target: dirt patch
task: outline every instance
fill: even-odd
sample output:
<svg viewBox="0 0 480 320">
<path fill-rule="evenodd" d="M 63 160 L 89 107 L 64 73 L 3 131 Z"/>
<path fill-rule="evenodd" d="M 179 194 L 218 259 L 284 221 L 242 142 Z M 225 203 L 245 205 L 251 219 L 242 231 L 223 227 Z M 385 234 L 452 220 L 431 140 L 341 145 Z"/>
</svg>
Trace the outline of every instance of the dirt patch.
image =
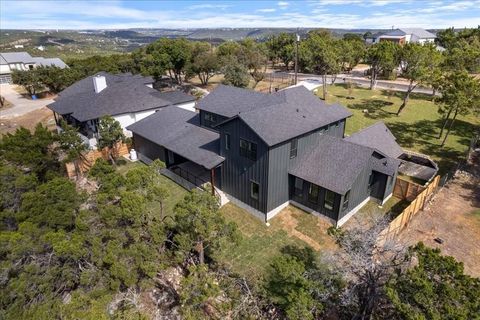
<svg viewBox="0 0 480 320">
<path fill-rule="evenodd" d="M 287 232 L 289 236 L 294 236 L 311 246 L 314 250 L 318 251 L 321 249 L 321 245 L 311 238 L 296 230 L 297 224 L 298 226 L 298 221 L 294 218 L 291 211 L 287 209 L 278 217 L 282 225 L 282 229 L 283 229 Z"/>
<path fill-rule="evenodd" d="M 282 229 L 285 230 L 290 237 L 295 237 L 303 241 L 312 247 L 316 251 L 334 250 L 336 247 L 334 240 L 327 233 L 327 229 L 331 226 L 331 222 L 303 211 L 293 206 L 289 206 L 277 215 Z"/>
<path fill-rule="evenodd" d="M 33 130 L 38 123 L 41 123 L 51 129 L 55 129 L 55 123 L 52 111 L 46 107 L 43 108 L 33 111 L 21 116 L 8 119 L 0 119 L 0 136 L 4 134 L 14 132 L 17 128 L 24 127 Z"/>
<path fill-rule="evenodd" d="M 480 218 L 476 213 L 480 207 L 480 152 L 477 152 L 467 172 L 457 172 L 455 178 L 436 194 L 431 205 L 424 211 L 417 214 L 409 225 L 399 236 L 399 240 L 408 245 L 413 245 L 420 241 L 431 247 L 440 248 L 443 254 L 455 257 L 459 261 L 464 262 L 465 272 L 473 276 L 480 276 Z M 444 240 L 442 244 L 435 242 L 435 237 Z"/>
</svg>

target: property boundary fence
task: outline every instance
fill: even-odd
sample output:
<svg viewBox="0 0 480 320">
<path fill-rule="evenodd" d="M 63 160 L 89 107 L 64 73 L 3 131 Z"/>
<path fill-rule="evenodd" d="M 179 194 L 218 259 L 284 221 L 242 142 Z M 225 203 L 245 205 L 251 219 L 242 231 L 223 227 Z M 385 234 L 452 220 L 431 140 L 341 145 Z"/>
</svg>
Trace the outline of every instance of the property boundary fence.
<svg viewBox="0 0 480 320">
<path fill-rule="evenodd" d="M 426 186 L 423 186 L 413 182 L 402 179 L 398 177 L 397 177 L 393 192 L 394 196 L 403 200 L 413 201 L 422 191 L 426 189 Z"/>
<path fill-rule="evenodd" d="M 440 176 L 436 176 L 429 185 L 425 187 L 421 192 L 416 195 L 415 199 L 411 202 L 409 206 L 404 209 L 402 213 L 398 215 L 395 219 L 391 221 L 388 227 L 381 232 L 380 237 L 386 240 L 391 239 L 397 236 L 409 223 L 416 214 L 421 210 L 423 210 L 430 199 L 437 189 L 441 178 Z"/>
<path fill-rule="evenodd" d="M 93 165 L 97 159 L 102 158 L 106 160 L 110 160 L 108 158 L 109 148 L 105 148 L 101 150 L 92 150 L 84 154 L 78 165 L 82 173 L 87 172 Z M 113 148 L 114 156 L 118 157 L 126 155 L 129 153 L 129 146 L 125 143 L 119 143 Z M 74 178 L 77 174 L 75 168 L 75 164 L 72 162 L 70 162 L 65 164 L 68 178 Z"/>
</svg>

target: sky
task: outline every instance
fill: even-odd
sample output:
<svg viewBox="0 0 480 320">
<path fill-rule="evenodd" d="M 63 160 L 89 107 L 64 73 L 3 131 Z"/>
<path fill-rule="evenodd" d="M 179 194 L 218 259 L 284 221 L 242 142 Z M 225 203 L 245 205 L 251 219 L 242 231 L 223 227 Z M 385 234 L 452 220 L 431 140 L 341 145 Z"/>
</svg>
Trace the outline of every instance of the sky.
<svg viewBox="0 0 480 320">
<path fill-rule="evenodd" d="M 278 1 L 144 1 L 120 1 L 116 0 L 102 1 L 40 1 L 0 0 L 0 29 L 115 29 L 138 28 L 224 28 L 287 27 L 328 28 L 368 28 L 379 29 L 403 27 L 442 28 L 453 27 L 458 28 L 480 26 L 480 0 L 321 0 L 299 1 L 290 0 Z"/>
</svg>

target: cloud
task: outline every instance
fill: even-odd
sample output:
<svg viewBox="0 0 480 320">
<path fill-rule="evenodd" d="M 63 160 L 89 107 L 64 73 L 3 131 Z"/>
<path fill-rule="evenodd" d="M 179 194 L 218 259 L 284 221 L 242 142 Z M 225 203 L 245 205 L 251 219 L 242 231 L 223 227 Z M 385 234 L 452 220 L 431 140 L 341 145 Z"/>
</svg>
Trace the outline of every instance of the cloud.
<svg viewBox="0 0 480 320">
<path fill-rule="evenodd" d="M 257 9 L 256 12 L 265 13 L 269 13 L 274 12 L 277 10 L 273 8 L 265 8 L 263 9 Z"/>
<path fill-rule="evenodd" d="M 460 28 L 478 26 L 480 13 L 480 0 L 449 1 L 445 0 L 418 1 L 400 0 L 329 0 L 302 2 L 284 1 L 276 2 L 279 8 L 267 8 L 249 9 L 247 5 L 236 11 L 237 5 L 233 6 L 230 2 L 197 3 L 193 5 L 197 7 L 152 5 L 144 9 L 127 7 L 124 2 L 114 1 L 62 1 L 54 2 L 30 1 L 1 1 L 0 14 L 2 29 L 113 29 L 136 28 L 206 28 L 268 27 L 343 28 L 389 28 L 393 25 L 400 27 L 442 28 L 454 26 Z M 325 3 L 348 4 L 348 10 Z M 378 4 L 374 6 L 366 6 L 374 2 Z M 218 9 L 225 8 L 225 10 L 214 10 L 214 5 Z"/>
<path fill-rule="evenodd" d="M 207 3 L 203 4 L 198 4 L 189 6 L 188 8 L 192 10 L 205 9 L 226 9 L 230 7 L 232 7 L 232 5 L 224 4 L 218 4 Z"/>
</svg>

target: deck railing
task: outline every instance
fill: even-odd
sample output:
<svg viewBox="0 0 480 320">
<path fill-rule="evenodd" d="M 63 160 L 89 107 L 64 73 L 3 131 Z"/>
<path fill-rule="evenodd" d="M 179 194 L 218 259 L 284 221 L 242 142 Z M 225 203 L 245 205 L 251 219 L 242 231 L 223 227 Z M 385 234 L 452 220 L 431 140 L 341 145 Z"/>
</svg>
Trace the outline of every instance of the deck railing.
<svg viewBox="0 0 480 320">
<path fill-rule="evenodd" d="M 206 184 L 210 185 L 212 183 L 211 182 L 201 178 L 196 175 L 193 174 L 186 170 L 185 170 L 178 166 L 173 166 L 169 168 L 169 169 L 176 174 L 182 178 L 190 182 L 196 186 L 201 188 L 203 190 L 210 192 L 209 188 L 205 187 Z M 216 189 L 214 187 L 215 198 L 220 201 L 220 195 Z"/>
</svg>

